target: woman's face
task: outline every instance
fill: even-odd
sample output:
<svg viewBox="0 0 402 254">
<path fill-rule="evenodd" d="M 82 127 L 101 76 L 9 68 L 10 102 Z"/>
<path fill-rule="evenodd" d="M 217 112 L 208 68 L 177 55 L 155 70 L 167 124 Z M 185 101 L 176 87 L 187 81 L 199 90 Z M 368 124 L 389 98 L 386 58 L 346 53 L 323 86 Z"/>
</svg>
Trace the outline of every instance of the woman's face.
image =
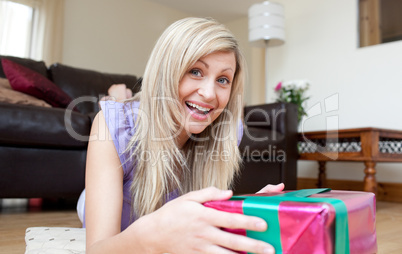
<svg viewBox="0 0 402 254">
<path fill-rule="evenodd" d="M 220 115 L 228 103 L 231 91 L 232 84 L 236 69 L 236 61 L 234 52 L 215 52 L 201 58 L 192 66 L 186 72 L 179 84 L 179 99 L 184 111 L 183 132 L 189 134 L 196 134 L 200 133 Z"/>
</svg>

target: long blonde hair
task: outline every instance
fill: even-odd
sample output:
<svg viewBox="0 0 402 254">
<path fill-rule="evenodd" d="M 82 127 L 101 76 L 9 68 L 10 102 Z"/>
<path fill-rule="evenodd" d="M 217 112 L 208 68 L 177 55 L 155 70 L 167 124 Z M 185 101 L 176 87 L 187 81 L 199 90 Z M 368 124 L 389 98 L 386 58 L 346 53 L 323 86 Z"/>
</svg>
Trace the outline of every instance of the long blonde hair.
<svg viewBox="0 0 402 254">
<path fill-rule="evenodd" d="M 240 155 L 237 145 L 238 126 L 242 113 L 245 63 L 237 42 L 232 33 L 221 24 L 211 19 L 203 18 L 187 18 L 175 22 L 165 30 L 157 42 L 147 64 L 142 83 L 142 90 L 133 100 L 139 99 L 140 103 L 134 134 L 130 141 L 126 151 L 130 151 L 135 165 L 134 177 L 131 189 L 134 214 L 139 217 L 154 211 L 164 204 L 172 193 L 181 194 L 211 186 L 226 189 L 230 187 L 235 175 L 239 171 Z M 179 96 L 178 89 L 180 81 L 191 66 L 202 57 L 217 51 L 234 52 L 236 60 L 236 69 L 229 101 L 225 109 L 215 121 L 200 134 L 192 135 L 183 147 L 179 149 L 174 138 L 182 129 L 183 108 L 178 101 Z"/>
</svg>

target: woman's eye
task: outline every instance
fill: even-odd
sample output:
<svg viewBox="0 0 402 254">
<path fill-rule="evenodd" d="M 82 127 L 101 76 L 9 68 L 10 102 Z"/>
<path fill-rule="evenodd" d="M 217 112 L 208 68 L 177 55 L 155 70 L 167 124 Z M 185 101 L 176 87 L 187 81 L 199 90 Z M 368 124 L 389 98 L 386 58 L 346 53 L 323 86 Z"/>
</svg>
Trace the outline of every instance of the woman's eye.
<svg viewBox="0 0 402 254">
<path fill-rule="evenodd" d="M 225 78 L 221 78 L 217 79 L 217 82 L 223 84 L 230 84 L 230 83 L 229 79 Z"/>
<path fill-rule="evenodd" d="M 191 71 L 190 69 L 190 74 L 194 75 L 195 76 L 201 76 L 201 74 L 200 70 L 196 69 L 192 69 Z"/>
</svg>

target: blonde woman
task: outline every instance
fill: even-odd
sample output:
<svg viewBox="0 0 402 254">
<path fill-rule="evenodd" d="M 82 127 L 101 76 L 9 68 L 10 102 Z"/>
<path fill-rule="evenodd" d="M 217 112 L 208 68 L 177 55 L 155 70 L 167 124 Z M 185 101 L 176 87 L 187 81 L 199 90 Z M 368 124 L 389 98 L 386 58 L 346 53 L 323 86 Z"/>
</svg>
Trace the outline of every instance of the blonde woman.
<svg viewBox="0 0 402 254">
<path fill-rule="evenodd" d="M 141 92 L 122 103 L 111 101 L 100 101 L 102 110 L 95 119 L 92 127 L 87 158 L 84 226 L 87 231 L 87 253 L 236 253 L 232 250 L 256 253 L 274 253 L 273 247 L 266 243 L 220 230 L 221 227 L 264 231 L 267 227 L 266 222 L 259 218 L 219 211 L 202 206 L 205 201 L 230 199 L 232 191 L 228 190 L 239 168 L 240 158 L 237 146 L 243 132 L 239 122 L 241 118 L 245 64 L 234 37 L 225 27 L 213 20 L 201 18 L 186 18 L 170 25 L 158 40 L 147 64 L 143 79 Z M 266 186 L 262 191 L 282 190 L 284 185 Z"/>
</svg>

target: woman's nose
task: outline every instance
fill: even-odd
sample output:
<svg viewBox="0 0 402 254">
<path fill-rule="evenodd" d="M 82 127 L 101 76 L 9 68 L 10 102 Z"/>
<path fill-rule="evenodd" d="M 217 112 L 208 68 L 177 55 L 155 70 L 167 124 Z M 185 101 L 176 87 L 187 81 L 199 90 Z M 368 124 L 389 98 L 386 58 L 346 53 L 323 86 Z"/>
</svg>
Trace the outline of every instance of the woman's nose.
<svg viewBox="0 0 402 254">
<path fill-rule="evenodd" d="M 198 90 L 198 94 L 203 97 L 208 101 L 213 100 L 215 97 L 215 82 L 211 80 L 205 80 L 205 82 L 202 82 L 202 83 Z"/>
</svg>

